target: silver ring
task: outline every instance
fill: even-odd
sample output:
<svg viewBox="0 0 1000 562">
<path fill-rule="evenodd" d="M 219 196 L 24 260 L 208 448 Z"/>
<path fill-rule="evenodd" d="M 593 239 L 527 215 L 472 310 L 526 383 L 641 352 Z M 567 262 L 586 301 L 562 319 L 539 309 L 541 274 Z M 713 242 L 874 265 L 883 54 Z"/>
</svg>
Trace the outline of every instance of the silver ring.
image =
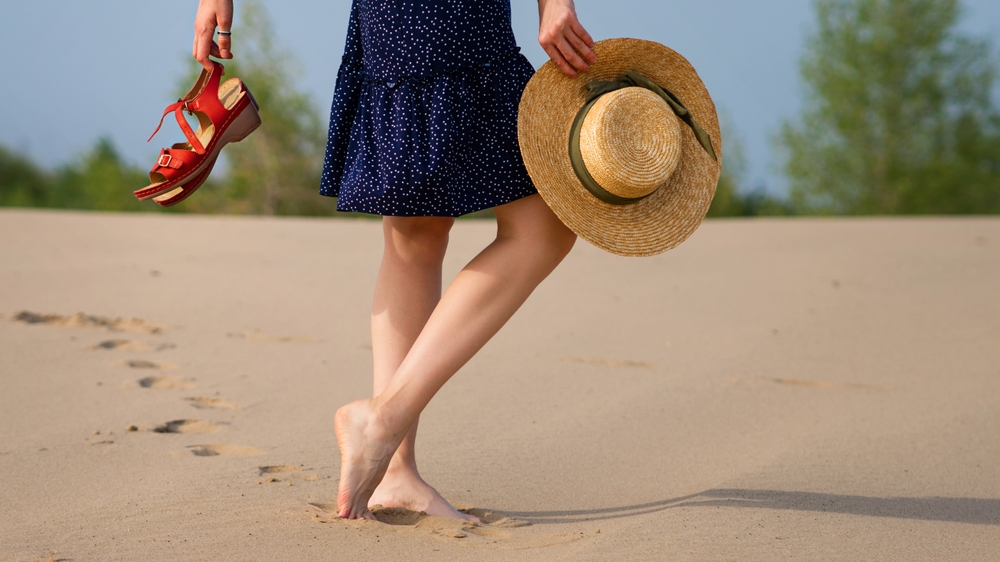
<svg viewBox="0 0 1000 562">
<path fill-rule="evenodd" d="M 227 36 L 225 37 L 231 36 L 231 31 L 227 31 L 217 30 L 216 33 L 220 36 Z"/>
</svg>

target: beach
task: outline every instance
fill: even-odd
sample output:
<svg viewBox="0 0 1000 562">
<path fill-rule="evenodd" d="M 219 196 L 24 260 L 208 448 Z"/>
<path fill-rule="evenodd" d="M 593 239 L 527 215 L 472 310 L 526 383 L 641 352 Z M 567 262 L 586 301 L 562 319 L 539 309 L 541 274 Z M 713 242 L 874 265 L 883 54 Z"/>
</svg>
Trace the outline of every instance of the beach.
<svg viewBox="0 0 1000 562">
<path fill-rule="evenodd" d="M 339 406 L 371 393 L 370 303 L 381 252 L 381 227 L 376 220 L 120 214 L 3 209 L 0 220 L 0 560 L 771 560 L 998 560 L 1000 548 L 1000 218 L 845 218 L 709 220 L 681 247 L 654 258 L 620 258 L 581 242 L 494 339 L 445 386 L 421 417 L 417 451 L 423 477 L 455 505 L 483 518 L 481 526 L 396 510 L 377 510 L 378 522 L 342 520 L 335 515 L 339 460 L 332 415 Z M 458 220 L 444 268 L 446 283 L 495 234 L 495 223 Z"/>
</svg>

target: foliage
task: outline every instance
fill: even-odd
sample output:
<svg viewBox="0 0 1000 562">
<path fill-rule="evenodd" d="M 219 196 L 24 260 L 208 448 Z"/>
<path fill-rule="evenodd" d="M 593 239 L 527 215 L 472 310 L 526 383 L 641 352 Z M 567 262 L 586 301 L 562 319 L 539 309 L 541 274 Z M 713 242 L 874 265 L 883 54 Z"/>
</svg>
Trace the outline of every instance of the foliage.
<svg viewBox="0 0 1000 562">
<path fill-rule="evenodd" d="M 49 197 L 49 187 L 51 180 L 46 173 L 29 159 L 11 151 L 0 144 L 0 206 L 29 207 L 36 207 L 47 206 Z"/>
<path fill-rule="evenodd" d="M 155 210 L 155 205 L 150 208 L 131 197 L 131 191 L 146 183 L 146 176 L 141 170 L 125 163 L 109 139 L 101 138 L 89 152 L 79 159 L 52 172 L 41 169 L 29 159 L 0 146 L 0 206 L 22 206 L 84 209 L 93 210 Z"/>
<path fill-rule="evenodd" d="M 132 196 L 132 191 L 148 183 L 148 176 L 143 171 L 124 162 L 109 138 L 101 138 L 92 149 L 77 162 L 56 171 L 52 193 L 56 206 L 69 208 L 118 211 L 155 210 L 149 209 L 150 203 L 143 204 Z"/>
<path fill-rule="evenodd" d="M 794 214 L 788 202 L 770 195 L 762 187 L 748 193 L 744 188 L 747 163 L 744 145 L 727 115 L 723 114 L 721 119 L 723 132 L 723 170 L 712 203 L 707 214 L 708 217 L 742 217 L 766 215 L 788 215 Z"/>
<path fill-rule="evenodd" d="M 797 122 L 785 122 L 776 140 L 784 155 L 784 171 L 790 180 L 792 201 L 798 208 L 823 213 L 878 214 L 901 213 L 1000 213 L 1000 114 L 992 98 L 999 74 L 988 41 L 960 35 L 955 29 L 961 10 L 959 0 L 816 0 L 817 30 L 809 39 L 800 67 L 807 94 L 804 112 Z"/>
</svg>

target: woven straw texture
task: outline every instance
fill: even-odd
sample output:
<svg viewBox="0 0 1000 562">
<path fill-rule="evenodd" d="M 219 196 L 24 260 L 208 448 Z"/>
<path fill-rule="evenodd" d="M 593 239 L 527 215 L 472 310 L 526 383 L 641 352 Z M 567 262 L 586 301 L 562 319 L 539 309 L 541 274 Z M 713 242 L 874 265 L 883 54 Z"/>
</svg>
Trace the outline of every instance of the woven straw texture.
<svg viewBox="0 0 1000 562">
<path fill-rule="evenodd" d="M 566 76 L 550 61 L 542 66 L 528 84 L 521 97 L 518 121 L 519 141 L 525 165 L 538 191 L 559 219 L 578 235 L 599 248 L 621 256 L 653 256 L 680 245 L 698 228 L 712 201 L 721 171 L 721 133 L 715 105 L 696 71 L 685 58 L 669 48 L 651 41 L 624 38 L 598 41 L 593 49 L 598 61 L 589 72 L 574 79 Z M 632 87 L 607 95 L 596 103 L 581 132 L 581 150 L 589 172 L 607 190 L 625 197 L 642 196 L 668 177 L 652 195 L 630 205 L 614 205 L 600 201 L 586 190 L 574 173 L 568 156 L 568 141 L 573 120 L 584 103 L 587 82 L 599 80 L 614 80 L 631 69 L 673 92 L 689 110 L 699 125 L 708 132 L 720 161 L 714 161 L 699 144 L 692 131 L 667 109 L 665 103 Z"/>
</svg>

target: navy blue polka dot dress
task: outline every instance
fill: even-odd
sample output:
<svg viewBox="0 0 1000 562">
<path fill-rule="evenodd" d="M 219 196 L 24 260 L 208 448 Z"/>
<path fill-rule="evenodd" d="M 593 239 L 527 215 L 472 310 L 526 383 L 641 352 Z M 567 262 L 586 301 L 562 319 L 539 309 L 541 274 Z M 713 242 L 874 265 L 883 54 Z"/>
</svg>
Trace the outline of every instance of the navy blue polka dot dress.
<svg viewBox="0 0 1000 562">
<path fill-rule="evenodd" d="M 517 111 L 521 93 L 535 70 L 518 49 L 511 29 L 509 0 L 354 0 L 344 56 L 338 73 L 320 194 L 338 198 L 338 210 L 393 216 L 456 216 L 504 204 L 537 193 L 521 160 L 516 131 Z"/>
</svg>

